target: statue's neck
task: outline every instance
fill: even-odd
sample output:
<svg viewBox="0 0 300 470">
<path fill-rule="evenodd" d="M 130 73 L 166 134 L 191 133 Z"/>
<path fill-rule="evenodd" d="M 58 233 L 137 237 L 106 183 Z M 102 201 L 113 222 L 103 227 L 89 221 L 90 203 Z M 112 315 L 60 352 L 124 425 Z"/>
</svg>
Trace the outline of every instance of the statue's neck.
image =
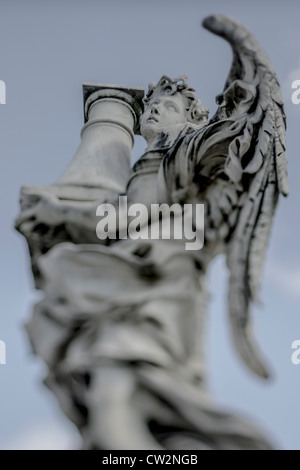
<svg viewBox="0 0 300 470">
<path fill-rule="evenodd" d="M 174 142 L 178 134 L 173 138 L 171 137 L 169 132 L 167 130 L 166 132 L 162 132 L 154 136 L 147 144 L 146 152 L 152 152 L 157 151 L 161 152 L 162 150 L 170 148 Z"/>
<path fill-rule="evenodd" d="M 159 149 L 167 149 L 171 147 L 175 142 L 182 134 L 187 132 L 191 124 L 187 122 L 168 127 L 166 127 L 160 132 L 155 133 L 151 137 L 147 139 L 147 146 L 146 151 L 154 150 Z"/>
<path fill-rule="evenodd" d="M 198 130 L 200 128 L 188 122 L 186 123 L 166 128 L 163 131 L 153 135 L 151 138 L 147 140 L 147 145 L 146 152 L 150 152 L 158 151 L 160 152 L 165 151 L 172 147 L 178 138 L 192 131 Z"/>
</svg>

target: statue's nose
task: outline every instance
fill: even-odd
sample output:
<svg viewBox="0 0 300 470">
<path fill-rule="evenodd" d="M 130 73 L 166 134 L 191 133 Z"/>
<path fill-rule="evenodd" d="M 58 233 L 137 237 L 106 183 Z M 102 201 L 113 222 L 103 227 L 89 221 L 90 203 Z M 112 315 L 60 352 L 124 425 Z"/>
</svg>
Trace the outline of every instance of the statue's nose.
<svg viewBox="0 0 300 470">
<path fill-rule="evenodd" d="M 157 104 L 153 104 L 151 108 L 151 113 L 155 114 L 159 114 L 158 104 L 157 106 Z"/>
</svg>

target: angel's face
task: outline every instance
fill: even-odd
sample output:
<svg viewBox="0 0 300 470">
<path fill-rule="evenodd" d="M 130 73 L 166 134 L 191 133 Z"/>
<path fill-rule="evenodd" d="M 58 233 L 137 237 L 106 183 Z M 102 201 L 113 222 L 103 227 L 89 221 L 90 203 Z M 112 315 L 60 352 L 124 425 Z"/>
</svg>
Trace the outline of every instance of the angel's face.
<svg viewBox="0 0 300 470">
<path fill-rule="evenodd" d="M 141 118 L 141 133 L 147 142 L 156 135 L 162 132 L 167 132 L 173 128 L 180 127 L 187 122 L 186 99 L 178 93 L 176 95 L 168 96 L 160 96 L 149 103 L 144 112 Z"/>
</svg>

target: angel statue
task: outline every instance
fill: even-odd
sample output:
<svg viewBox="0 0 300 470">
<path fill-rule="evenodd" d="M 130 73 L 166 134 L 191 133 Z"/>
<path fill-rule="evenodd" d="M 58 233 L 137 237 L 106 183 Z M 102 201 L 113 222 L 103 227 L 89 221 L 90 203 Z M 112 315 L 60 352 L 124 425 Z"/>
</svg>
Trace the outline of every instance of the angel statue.
<svg viewBox="0 0 300 470">
<path fill-rule="evenodd" d="M 288 195 L 285 149 L 285 117 L 280 88 L 272 65 L 252 35 L 237 21 L 222 15 L 213 15 L 204 20 L 203 27 L 227 40 L 233 48 L 233 63 L 222 93 L 217 96 L 217 111 L 212 118 L 187 82 L 186 75 L 173 79 L 165 75 L 144 94 L 143 89 L 109 85 L 88 84 L 84 86 L 86 120 L 79 149 L 69 166 L 55 184 L 46 187 L 28 186 L 22 189 L 20 215 L 15 226 L 28 240 L 36 284 L 44 293 L 26 327 L 34 350 L 48 365 L 48 374 L 45 383 L 56 396 L 63 411 L 80 430 L 84 449 L 192 449 L 271 449 L 272 445 L 254 425 L 217 407 L 213 402 L 207 389 L 203 349 L 206 309 L 205 277 L 209 263 L 220 253 L 225 253 L 230 273 L 228 307 L 233 340 L 238 353 L 247 366 L 259 377 L 268 378 L 268 372 L 252 336 L 249 308 L 256 299 L 263 258 L 279 194 Z M 182 221 L 182 213 L 161 210 L 159 217 L 151 217 L 150 210 L 154 203 L 168 208 L 203 205 L 205 218 L 199 219 L 193 209 L 188 215 L 195 237 L 204 242 L 196 249 L 186 249 L 187 236 L 175 236 Z M 140 132 L 148 143 L 145 152 L 131 169 L 130 159 L 133 136 Z M 169 238 L 149 236 L 149 228 L 155 232 L 169 218 L 173 223 Z M 139 226 L 134 236 L 128 236 L 129 221 Z M 138 213 L 132 209 L 135 204 L 145 208 Z M 124 212 L 122 195 L 129 210 Z M 113 208 L 111 215 L 104 211 L 109 207 Z"/>
</svg>

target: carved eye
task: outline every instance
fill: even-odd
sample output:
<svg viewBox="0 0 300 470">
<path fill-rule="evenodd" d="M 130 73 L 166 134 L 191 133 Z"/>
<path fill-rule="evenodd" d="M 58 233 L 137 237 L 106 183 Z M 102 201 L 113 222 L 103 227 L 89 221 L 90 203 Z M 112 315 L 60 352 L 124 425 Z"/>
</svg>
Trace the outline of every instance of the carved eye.
<svg viewBox="0 0 300 470">
<path fill-rule="evenodd" d="M 168 105 L 167 109 L 170 111 L 176 112 L 177 110 L 175 106 L 173 105 Z"/>
</svg>

